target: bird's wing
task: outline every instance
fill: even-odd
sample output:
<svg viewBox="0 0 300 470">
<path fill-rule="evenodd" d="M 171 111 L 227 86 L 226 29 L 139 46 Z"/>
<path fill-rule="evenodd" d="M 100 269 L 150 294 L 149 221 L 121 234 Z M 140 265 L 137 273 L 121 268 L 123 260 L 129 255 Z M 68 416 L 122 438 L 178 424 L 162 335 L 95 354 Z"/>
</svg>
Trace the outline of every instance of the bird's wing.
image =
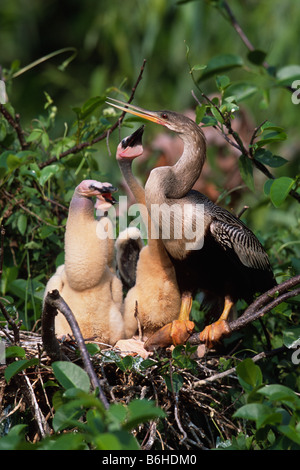
<svg viewBox="0 0 300 470">
<path fill-rule="evenodd" d="M 237 256 L 241 263 L 247 267 L 269 271 L 271 269 L 268 256 L 261 244 L 254 234 L 240 221 L 228 213 L 225 217 L 222 215 L 222 219 L 213 220 L 210 225 L 210 232 L 217 243 L 229 254 L 233 251 Z"/>
<path fill-rule="evenodd" d="M 116 249 L 117 253 L 116 257 L 117 261 L 117 268 L 119 272 L 121 279 L 126 287 L 130 288 L 135 285 L 136 277 L 136 270 L 137 264 L 139 257 L 140 252 L 143 246 L 143 244 L 139 230 L 134 227 L 125 229 L 119 236 L 116 243 Z"/>
</svg>

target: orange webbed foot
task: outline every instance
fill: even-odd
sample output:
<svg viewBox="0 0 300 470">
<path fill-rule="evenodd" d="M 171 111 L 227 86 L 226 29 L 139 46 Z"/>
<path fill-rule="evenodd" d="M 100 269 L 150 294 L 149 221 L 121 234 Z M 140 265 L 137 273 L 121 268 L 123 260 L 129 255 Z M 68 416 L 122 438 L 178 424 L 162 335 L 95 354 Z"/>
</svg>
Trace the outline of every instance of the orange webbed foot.
<svg viewBox="0 0 300 470">
<path fill-rule="evenodd" d="M 230 336 L 231 330 L 229 324 L 226 320 L 219 320 L 205 327 L 203 331 L 199 335 L 200 341 L 206 344 L 209 349 L 211 348 L 223 338 Z"/>
<path fill-rule="evenodd" d="M 184 344 L 188 339 L 192 333 L 194 328 L 194 322 L 187 320 L 174 320 L 173 322 L 169 323 L 160 329 L 151 336 L 146 342 L 144 346 L 147 351 L 152 351 L 160 347 L 166 347 L 172 345 L 177 345 Z"/>
</svg>

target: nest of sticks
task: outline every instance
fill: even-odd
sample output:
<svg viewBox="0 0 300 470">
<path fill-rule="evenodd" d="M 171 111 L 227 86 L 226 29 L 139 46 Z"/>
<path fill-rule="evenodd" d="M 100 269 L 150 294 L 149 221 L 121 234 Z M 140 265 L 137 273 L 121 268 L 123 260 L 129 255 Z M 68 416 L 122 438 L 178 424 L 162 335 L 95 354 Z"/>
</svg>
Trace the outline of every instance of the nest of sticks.
<svg viewBox="0 0 300 470">
<path fill-rule="evenodd" d="M 99 353 L 90 356 L 75 319 L 69 308 L 56 290 L 47 295 L 43 312 L 41 333 L 23 331 L 7 316 L 7 326 L 0 329 L 0 338 L 8 347 L 16 343 L 26 351 L 26 359 L 38 358 L 38 363 L 14 375 L 8 384 L 5 380 L 2 372 L 0 376 L 0 434 L 5 434 L 12 425 L 23 422 L 29 426 L 28 439 L 34 443 L 52 433 L 51 421 L 54 414 L 52 398 L 57 388 L 53 386 L 44 386 L 55 380 L 51 365 L 54 360 L 65 359 L 76 363 L 84 368 L 89 375 L 92 388 L 99 390 L 99 398 L 106 407 L 113 403 L 127 404 L 135 398 L 152 400 L 165 411 L 166 417 L 157 421 L 153 420 L 138 426 L 134 433 L 143 450 L 155 449 L 172 450 L 210 449 L 216 447 L 216 438 L 229 439 L 243 430 L 243 424 L 232 418 L 235 409 L 232 402 L 243 393 L 239 385 L 234 367 L 220 373 L 218 351 L 211 351 L 203 357 L 195 359 L 196 367 L 191 370 L 173 365 L 171 349 L 162 349 L 156 352 L 152 365 L 142 371 L 135 367 L 123 371 L 114 360 L 107 360 L 107 353 L 121 353 L 114 347 L 102 347 Z M 230 327 L 234 331 L 241 329 L 283 301 L 300 293 L 300 287 L 293 288 L 300 283 L 300 276 L 296 276 L 259 297 L 244 313 L 240 318 L 230 323 Z M 61 311 L 70 323 L 75 340 L 59 343 L 55 336 L 54 327 L 54 320 L 57 310 Z M 272 355 L 284 353 L 284 347 L 258 354 L 252 358 L 255 362 Z M 179 391 L 172 387 L 172 379 L 175 374 L 180 374 L 182 382 Z M 195 333 L 190 338 L 190 344 L 199 345 L 199 335 Z M 165 379 L 167 366 L 169 387 Z M 235 389 L 235 399 L 230 393 Z M 3 373 L 6 365 L 0 365 Z M 1 308 L 3 315 L 8 314 Z M 162 364 L 166 367 L 163 373 Z"/>
</svg>

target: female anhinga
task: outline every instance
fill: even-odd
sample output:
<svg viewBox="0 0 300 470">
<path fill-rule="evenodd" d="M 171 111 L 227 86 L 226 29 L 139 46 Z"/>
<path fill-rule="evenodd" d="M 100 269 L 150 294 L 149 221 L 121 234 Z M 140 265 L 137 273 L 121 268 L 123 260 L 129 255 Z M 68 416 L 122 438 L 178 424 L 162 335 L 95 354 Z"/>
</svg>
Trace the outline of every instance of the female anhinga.
<svg viewBox="0 0 300 470">
<path fill-rule="evenodd" d="M 162 242 L 159 238 L 152 238 L 149 232 L 147 245 L 143 247 L 139 254 L 136 271 L 136 283 L 128 292 L 124 302 L 124 322 L 125 334 L 128 339 L 136 332 L 138 324 L 135 315 L 136 303 L 138 307 L 138 317 L 147 337 L 165 325 L 169 324 L 169 332 L 174 342 L 178 344 L 186 341 L 193 329 L 193 322 L 185 322 L 185 328 L 180 328 L 177 333 L 176 326 L 178 316 L 185 316 L 184 309 L 189 309 L 189 298 L 184 299 L 181 312 L 181 298 L 176 279 L 174 267 Z M 133 175 L 132 168 L 132 161 L 143 154 L 142 137 L 144 125 L 131 135 L 123 139 L 118 146 L 116 156 L 121 171 L 139 206 L 144 223 L 148 227 L 148 214 L 145 204 L 145 193 L 144 189 Z M 161 338 L 157 341 L 161 344 Z"/>
<path fill-rule="evenodd" d="M 164 126 L 177 133 L 184 143 L 184 149 L 182 155 L 175 165 L 156 168 L 152 170 L 145 186 L 146 204 L 150 215 L 153 204 L 165 204 L 172 207 L 181 214 L 185 205 L 189 205 L 195 209 L 193 216 L 200 217 L 203 224 L 203 246 L 199 245 L 199 249 L 188 250 L 185 238 L 177 239 L 171 235 L 170 239 L 163 239 L 164 244 L 173 262 L 176 271 L 177 279 L 181 291 L 187 290 L 195 293 L 198 289 L 206 290 L 224 298 L 224 309 L 218 321 L 206 327 L 200 334 L 200 339 L 210 347 L 223 336 L 231 333 L 227 321 L 232 305 L 240 298 L 244 298 L 249 304 L 256 292 L 264 292 L 276 284 L 267 254 L 254 234 L 234 215 L 210 201 L 206 196 L 191 189 L 201 172 L 206 156 L 206 146 L 204 134 L 199 126 L 193 121 L 184 115 L 169 111 L 153 112 L 115 100 L 110 99 L 109 104 L 121 110 Z M 197 212 L 197 208 L 202 207 L 204 211 Z M 163 228 L 159 221 L 159 229 Z"/>
<path fill-rule="evenodd" d="M 122 310 L 122 283 L 112 271 L 111 267 L 114 248 L 114 238 L 108 234 L 112 228 L 110 219 L 104 215 L 115 202 L 112 193 L 117 190 L 109 183 L 103 183 L 93 180 L 84 180 L 76 187 L 70 204 L 65 235 L 65 264 L 58 267 L 56 272 L 49 280 L 46 286 L 45 295 L 52 290 L 57 289 L 74 314 L 81 330 L 83 337 L 114 345 L 119 339 L 124 337 Z M 73 333 L 62 312 L 55 317 L 55 330 L 58 337 Z M 94 216 L 94 207 L 102 214 L 98 222 Z M 96 198 L 95 206 L 92 198 Z"/>
</svg>

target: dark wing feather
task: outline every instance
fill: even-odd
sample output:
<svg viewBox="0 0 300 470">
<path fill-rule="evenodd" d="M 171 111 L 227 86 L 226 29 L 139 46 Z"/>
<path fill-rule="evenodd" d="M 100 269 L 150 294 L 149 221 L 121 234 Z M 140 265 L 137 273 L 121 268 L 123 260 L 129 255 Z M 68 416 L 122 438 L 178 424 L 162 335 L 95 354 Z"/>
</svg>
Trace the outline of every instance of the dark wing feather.
<svg viewBox="0 0 300 470">
<path fill-rule="evenodd" d="M 125 287 L 128 289 L 134 286 L 136 281 L 136 269 L 139 257 L 140 252 L 143 246 L 141 238 L 134 239 L 129 236 L 127 238 L 123 239 L 118 238 L 117 244 L 117 268 L 122 281 Z"/>
<path fill-rule="evenodd" d="M 218 213 L 218 217 L 214 218 L 213 219 L 210 225 L 210 231 L 216 242 L 227 252 L 234 252 L 242 264 L 247 267 L 267 271 L 271 271 L 271 269 L 268 257 L 264 249 L 259 241 L 253 233 L 242 222 L 227 211 L 223 210 Z"/>
</svg>

